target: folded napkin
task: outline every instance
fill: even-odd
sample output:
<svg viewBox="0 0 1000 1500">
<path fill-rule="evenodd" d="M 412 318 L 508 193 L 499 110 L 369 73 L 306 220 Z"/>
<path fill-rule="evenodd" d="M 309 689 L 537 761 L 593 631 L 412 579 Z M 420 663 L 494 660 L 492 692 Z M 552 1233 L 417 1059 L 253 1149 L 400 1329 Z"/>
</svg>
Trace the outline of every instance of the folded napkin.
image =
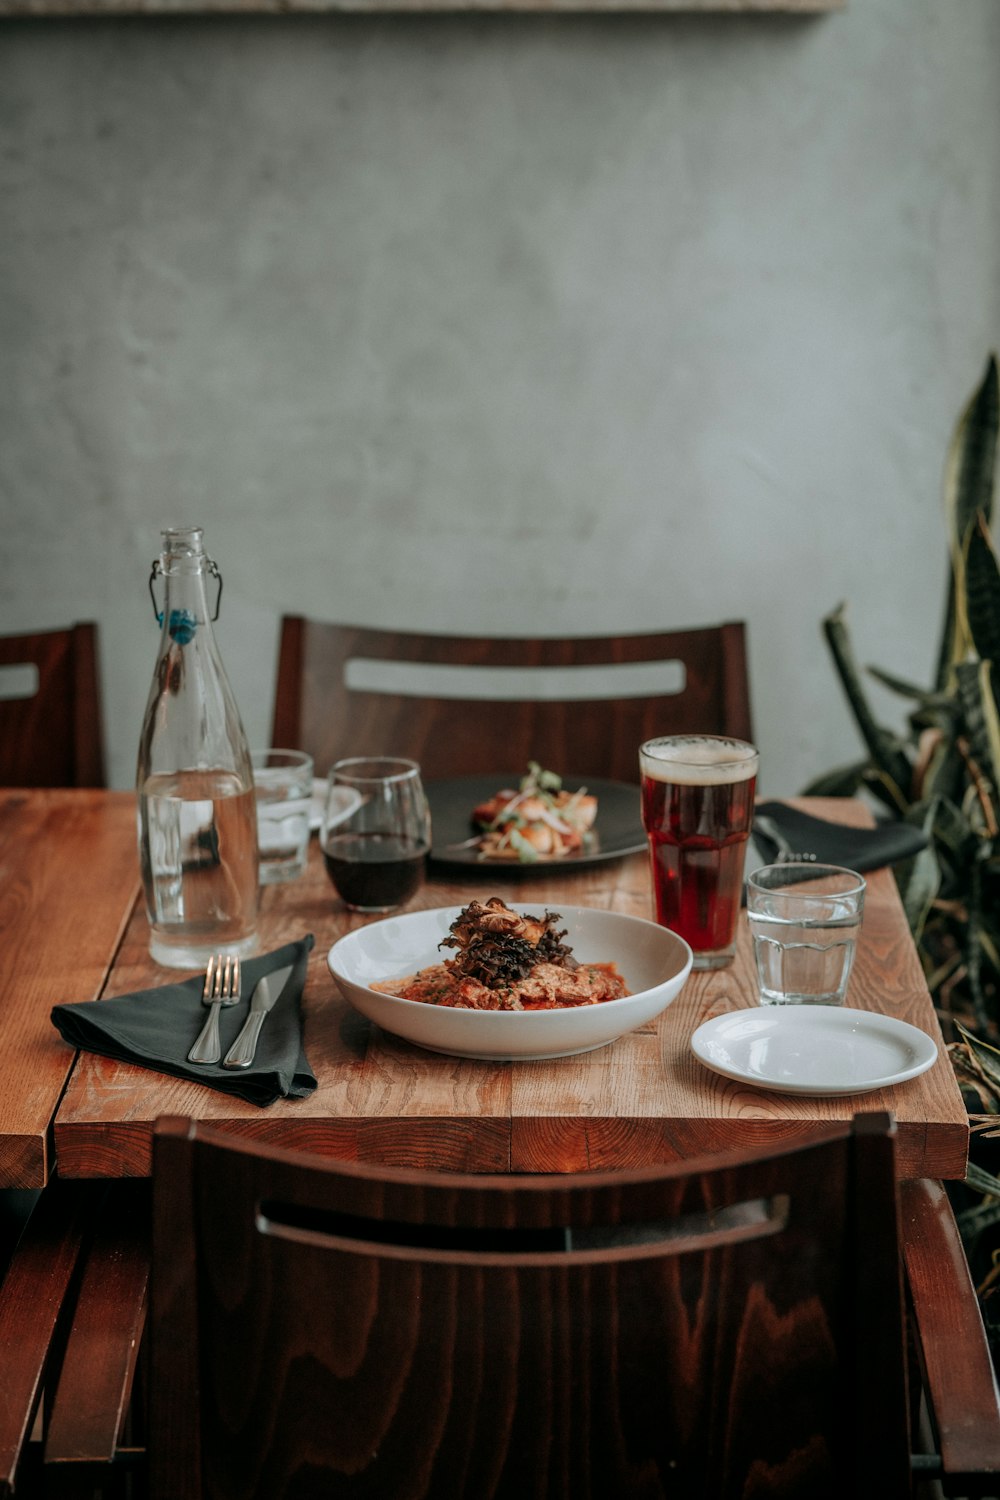
<svg viewBox="0 0 1000 1500">
<path fill-rule="evenodd" d="M 314 937 L 310 934 L 299 941 L 242 963 L 241 1002 L 219 1010 L 219 1026 L 223 1058 L 246 1020 L 251 995 L 260 978 L 292 963 L 293 970 L 262 1027 L 253 1064 L 249 1069 L 231 1070 L 221 1066 L 189 1063 L 186 1056 L 206 1019 L 207 1009 L 202 1000 L 204 976 L 100 1001 L 55 1005 L 50 1020 L 70 1045 L 196 1082 L 263 1106 L 283 1097 L 304 1098 L 318 1086 L 302 1048 L 301 998 Z"/>
<path fill-rule="evenodd" d="M 753 825 L 753 840 L 762 855 L 769 862 L 807 858 L 864 872 L 888 865 L 913 856 L 927 845 L 927 836 L 915 826 L 897 821 L 880 823 L 874 828 L 856 828 L 818 818 L 775 800 L 758 804 Z"/>
</svg>

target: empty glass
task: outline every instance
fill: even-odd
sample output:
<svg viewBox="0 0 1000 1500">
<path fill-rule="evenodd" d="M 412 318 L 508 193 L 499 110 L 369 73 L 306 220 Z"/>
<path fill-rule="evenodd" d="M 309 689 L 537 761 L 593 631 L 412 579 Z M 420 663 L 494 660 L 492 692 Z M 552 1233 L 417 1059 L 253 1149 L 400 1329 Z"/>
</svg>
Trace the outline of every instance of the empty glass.
<svg viewBox="0 0 1000 1500">
<path fill-rule="evenodd" d="M 420 886 L 431 841 L 430 814 L 418 764 L 408 759 L 386 757 L 357 757 L 337 762 L 331 770 L 320 839 L 326 868 L 334 888 L 348 907 L 361 912 L 384 912 L 396 909 L 412 897 Z"/>
<path fill-rule="evenodd" d="M 260 860 L 260 884 L 284 883 L 301 877 L 306 865 L 310 832 L 309 825 L 313 778 L 313 759 L 307 754 L 296 750 L 266 749 L 252 753 Z"/>
</svg>

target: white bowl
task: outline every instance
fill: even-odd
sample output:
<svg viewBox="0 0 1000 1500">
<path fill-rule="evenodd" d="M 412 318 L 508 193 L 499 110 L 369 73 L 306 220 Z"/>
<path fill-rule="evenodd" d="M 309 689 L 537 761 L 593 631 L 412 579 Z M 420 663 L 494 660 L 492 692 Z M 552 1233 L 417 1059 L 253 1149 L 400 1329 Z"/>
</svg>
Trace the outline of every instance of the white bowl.
<svg viewBox="0 0 1000 1500">
<path fill-rule="evenodd" d="M 589 1006 L 529 1012 L 486 1012 L 443 1007 L 379 993 L 369 987 L 372 983 L 398 978 L 442 961 L 451 951 L 437 947 L 463 908 L 458 906 L 411 913 L 374 922 L 341 938 L 328 952 L 327 963 L 345 998 L 359 1011 L 387 1031 L 425 1049 L 471 1058 L 498 1061 L 530 1060 L 571 1055 L 601 1047 L 660 1014 L 678 995 L 691 969 L 692 951 L 678 935 L 649 921 L 604 910 L 559 905 L 558 930 L 565 928 L 574 956 L 582 963 L 615 962 L 632 994 Z M 522 913 L 542 915 L 538 903 L 513 907 Z"/>
</svg>

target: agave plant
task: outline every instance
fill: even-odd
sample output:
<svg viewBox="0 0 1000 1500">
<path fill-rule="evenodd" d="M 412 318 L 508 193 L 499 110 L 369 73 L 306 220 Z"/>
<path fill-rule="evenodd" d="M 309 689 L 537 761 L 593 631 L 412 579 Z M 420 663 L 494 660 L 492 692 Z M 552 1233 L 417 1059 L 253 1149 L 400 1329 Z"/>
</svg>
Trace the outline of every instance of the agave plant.
<svg viewBox="0 0 1000 1500">
<path fill-rule="evenodd" d="M 966 1181 L 973 1194 L 958 1216 L 974 1273 L 979 1272 L 984 1314 L 1000 1361 L 1000 1316 L 988 1304 L 996 1287 L 1000 1304 L 1000 1270 L 987 1268 L 999 1255 L 991 1249 L 1000 1220 L 1000 1185 L 996 1160 L 1000 1107 L 1000 566 L 991 533 L 998 433 L 998 376 L 996 356 L 991 354 L 981 380 L 955 426 L 944 476 L 949 558 L 943 627 L 933 683 L 925 689 L 877 667 L 867 667 L 868 675 L 911 704 L 902 734 L 883 727 L 873 711 L 852 648 L 842 605 L 823 621 L 823 631 L 867 753 L 862 761 L 819 777 L 806 789 L 811 795 L 868 795 L 881 815 L 917 824 L 928 837 L 924 851 L 895 870 L 901 894 L 969 1112 L 974 1139 L 984 1142 L 987 1166 L 973 1161 Z"/>
</svg>

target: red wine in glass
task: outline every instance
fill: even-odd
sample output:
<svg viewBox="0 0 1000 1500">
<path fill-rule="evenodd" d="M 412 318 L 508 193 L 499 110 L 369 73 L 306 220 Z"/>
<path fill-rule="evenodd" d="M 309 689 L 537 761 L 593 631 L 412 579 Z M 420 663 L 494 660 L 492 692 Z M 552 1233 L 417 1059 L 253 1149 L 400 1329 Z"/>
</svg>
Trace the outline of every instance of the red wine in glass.
<svg viewBox="0 0 1000 1500">
<path fill-rule="evenodd" d="M 425 844 L 413 839 L 392 834 L 358 835 L 332 832 L 323 846 L 324 863 L 333 886 L 347 905 L 358 910 L 375 912 L 391 910 L 403 904 L 415 894 L 421 882 L 427 849 Z"/>
<path fill-rule="evenodd" d="M 326 870 L 335 889 L 348 908 L 367 913 L 387 912 L 405 904 L 419 888 L 430 843 L 430 814 L 417 763 L 393 757 L 355 757 L 338 762 L 330 772 L 328 794 L 320 838 Z"/>
</svg>

